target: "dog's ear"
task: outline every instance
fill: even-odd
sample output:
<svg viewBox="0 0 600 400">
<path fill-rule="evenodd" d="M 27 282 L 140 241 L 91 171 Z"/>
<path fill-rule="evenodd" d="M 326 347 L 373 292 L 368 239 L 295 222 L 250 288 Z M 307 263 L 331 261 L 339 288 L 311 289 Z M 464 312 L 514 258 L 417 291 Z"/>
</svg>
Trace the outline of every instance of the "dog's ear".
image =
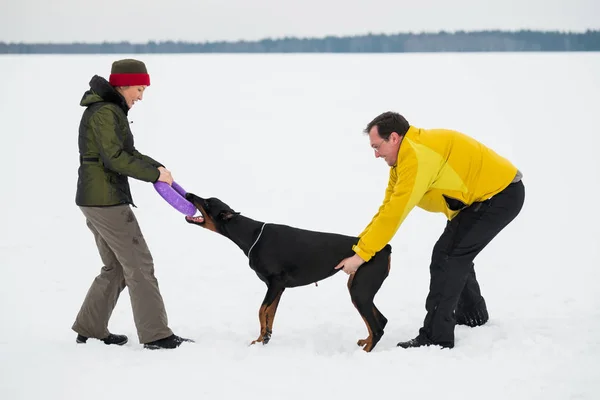
<svg viewBox="0 0 600 400">
<path fill-rule="evenodd" d="M 232 218 L 233 216 L 241 214 L 238 212 L 233 211 L 235 210 L 224 210 L 226 211 L 222 211 L 218 214 L 218 218 L 222 220 L 226 221 Z"/>
</svg>

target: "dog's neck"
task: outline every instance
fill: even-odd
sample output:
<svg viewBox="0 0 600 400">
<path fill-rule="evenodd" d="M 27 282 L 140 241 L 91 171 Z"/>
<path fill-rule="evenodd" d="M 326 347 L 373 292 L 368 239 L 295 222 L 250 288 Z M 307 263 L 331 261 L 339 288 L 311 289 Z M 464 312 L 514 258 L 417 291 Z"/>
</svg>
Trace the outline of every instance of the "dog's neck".
<svg viewBox="0 0 600 400">
<path fill-rule="evenodd" d="M 251 248 L 256 242 L 260 234 L 264 224 L 263 222 L 254 220 L 241 215 L 236 215 L 229 220 L 222 228 L 222 234 L 233 242 L 248 256 Z"/>
</svg>

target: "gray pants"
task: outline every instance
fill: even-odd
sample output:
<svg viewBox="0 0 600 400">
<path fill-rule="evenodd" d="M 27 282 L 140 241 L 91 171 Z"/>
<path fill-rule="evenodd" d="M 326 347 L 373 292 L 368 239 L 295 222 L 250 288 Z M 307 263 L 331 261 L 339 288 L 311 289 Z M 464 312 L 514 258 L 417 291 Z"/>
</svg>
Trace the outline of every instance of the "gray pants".
<svg viewBox="0 0 600 400">
<path fill-rule="evenodd" d="M 172 332 L 169 327 L 165 308 L 154 273 L 154 266 L 152 257 L 134 214 L 129 204 L 109 207 L 80 207 L 87 221 L 87 225 L 94 235 L 101 259 L 104 265 L 90 287 L 72 328 L 76 332 L 87 337 L 102 339 L 109 335 L 108 323 L 121 291 L 126 287 L 128 288 L 136 327 L 140 343 L 146 343 L 170 336 Z"/>
</svg>

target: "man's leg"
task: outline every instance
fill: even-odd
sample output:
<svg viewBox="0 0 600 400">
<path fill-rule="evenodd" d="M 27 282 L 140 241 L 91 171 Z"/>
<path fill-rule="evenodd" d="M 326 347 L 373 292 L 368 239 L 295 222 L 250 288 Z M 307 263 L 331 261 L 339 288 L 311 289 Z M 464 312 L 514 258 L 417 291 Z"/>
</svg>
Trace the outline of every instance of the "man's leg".
<svg viewBox="0 0 600 400">
<path fill-rule="evenodd" d="M 466 281 L 472 259 L 462 260 L 454 257 L 450 258 L 452 248 L 458 236 L 457 230 L 458 224 L 455 220 L 460 217 L 460 213 L 453 221 L 449 221 L 443 234 L 435 245 L 430 266 L 430 289 L 426 301 L 426 307 L 427 313 L 423 325 L 418 334 L 429 344 L 438 344 L 444 347 L 454 347 L 454 329 L 455 323 L 454 312 L 458 299 Z M 463 228 L 471 221 L 463 214 L 461 223 Z"/>
<path fill-rule="evenodd" d="M 481 294 L 479 286 L 474 269 L 474 264 L 471 264 L 471 268 L 467 276 L 466 282 L 458 301 L 455 313 L 456 320 L 456 324 L 461 325 L 466 325 L 471 327 L 480 326 L 486 323 L 489 318 L 486 305 L 485 300 Z"/>
<path fill-rule="evenodd" d="M 77 333 L 87 338 L 105 339 L 109 334 L 108 323 L 111 315 L 121 292 L 125 288 L 125 283 L 122 266 L 106 242 L 93 225 L 93 222 L 87 219 L 87 225 L 93 234 L 103 265 L 101 272 L 95 279 L 90 287 L 72 328 Z"/>
<path fill-rule="evenodd" d="M 147 343 L 166 338 L 174 334 L 169 327 L 164 303 L 154 273 L 154 266 L 152 257 L 134 214 L 129 205 L 99 208 L 86 208 L 83 213 L 91 216 L 96 228 L 114 253 L 123 270 L 124 279 L 129 291 L 134 318 L 140 343 Z"/>
<path fill-rule="evenodd" d="M 418 337 L 408 342 L 402 342 L 397 345 L 403 347 L 414 347 L 418 345 L 437 344 L 450 348 L 454 346 L 454 328 L 456 323 L 454 314 L 458 301 L 473 268 L 473 260 L 486 245 L 506 226 L 517 216 L 521 209 L 524 201 L 524 188 L 521 181 L 510 185 L 503 191 L 491 199 L 481 203 L 476 203 L 460 212 L 453 220 L 449 221 L 444 232 L 434 247 L 430 269 L 431 274 L 430 289 L 426 302 L 427 315 Z M 472 279 L 476 278 L 473 273 Z"/>
</svg>

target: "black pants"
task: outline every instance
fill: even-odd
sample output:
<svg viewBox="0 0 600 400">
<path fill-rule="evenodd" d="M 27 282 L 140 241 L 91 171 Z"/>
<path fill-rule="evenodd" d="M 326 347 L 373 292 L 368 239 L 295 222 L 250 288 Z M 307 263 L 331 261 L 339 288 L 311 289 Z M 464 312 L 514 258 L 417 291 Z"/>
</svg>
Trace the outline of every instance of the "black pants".
<svg viewBox="0 0 600 400">
<path fill-rule="evenodd" d="M 443 233 L 434 247 L 430 268 L 430 290 L 426 300 L 427 314 L 419 333 L 433 343 L 449 347 L 454 347 L 454 330 L 456 323 L 454 313 L 459 299 L 466 304 L 475 304 L 481 300 L 481 294 L 474 270 L 473 260 L 488 243 L 519 214 L 524 202 L 525 192 L 522 181 L 512 184 L 490 199 L 479 203 L 475 203 L 459 212 L 447 225 Z"/>
</svg>

